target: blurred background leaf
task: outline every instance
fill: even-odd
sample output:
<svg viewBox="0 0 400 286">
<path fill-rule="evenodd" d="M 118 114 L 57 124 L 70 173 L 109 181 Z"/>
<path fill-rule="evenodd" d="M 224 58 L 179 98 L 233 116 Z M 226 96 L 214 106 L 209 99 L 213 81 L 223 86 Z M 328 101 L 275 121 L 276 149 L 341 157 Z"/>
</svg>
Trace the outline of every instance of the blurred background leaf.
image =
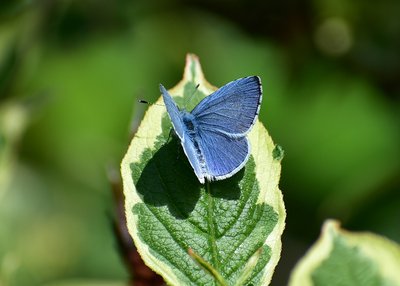
<svg viewBox="0 0 400 286">
<path fill-rule="evenodd" d="M 8 174 L 7 184 L 0 184 L 0 285 L 38 285 L 69 281 L 128 281 L 128 274 L 119 255 L 112 225 L 114 209 L 113 198 L 106 174 L 107 168 L 117 168 L 129 141 L 131 133 L 146 108 L 135 104 L 138 98 L 154 101 L 159 95 L 158 83 L 170 87 L 181 78 L 186 52 L 197 53 L 210 82 L 218 86 L 237 78 L 253 74 L 261 76 L 264 88 L 264 99 L 260 117 L 276 142 L 285 148 L 281 184 L 287 208 L 287 225 L 283 243 L 283 255 L 272 285 L 285 285 L 292 266 L 317 237 L 322 221 L 329 217 L 341 220 L 345 228 L 356 230 L 370 230 L 400 242 L 400 122 L 399 117 L 400 75 L 400 24 L 398 20 L 400 1 L 384 0 L 372 5 L 359 1 L 256 1 L 250 4 L 246 1 L 137 1 L 9 0 L 0 2 L 0 171 Z M 11 106 L 22 113 L 10 113 Z"/>
</svg>

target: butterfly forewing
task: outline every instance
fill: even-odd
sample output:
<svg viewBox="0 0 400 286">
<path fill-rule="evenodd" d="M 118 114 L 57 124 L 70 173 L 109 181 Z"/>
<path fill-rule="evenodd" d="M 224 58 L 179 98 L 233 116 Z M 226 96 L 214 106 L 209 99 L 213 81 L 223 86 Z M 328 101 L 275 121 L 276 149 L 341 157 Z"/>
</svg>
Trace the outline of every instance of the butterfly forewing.
<svg viewBox="0 0 400 286">
<path fill-rule="evenodd" d="M 195 107 L 191 113 L 195 116 L 197 125 L 203 130 L 219 131 L 234 136 L 243 136 L 249 132 L 257 117 L 262 97 L 261 83 L 259 77 L 255 76 L 243 78 L 231 82 L 222 87 L 215 92 L 204 99 Z"/>
<path fill-rule="evenodd" d="M 182 140 L 184 139 L 184 125 L 182 119 L 182 115 L 176 104 L 173 100 L 171 96 L 168 92 L 164 87 L 164 86 L 160 84 L 160 90 L 162 93 L 163 99 L 168 113 L 172 123 L 175 131 L 179 138 Z"/>
</svg>

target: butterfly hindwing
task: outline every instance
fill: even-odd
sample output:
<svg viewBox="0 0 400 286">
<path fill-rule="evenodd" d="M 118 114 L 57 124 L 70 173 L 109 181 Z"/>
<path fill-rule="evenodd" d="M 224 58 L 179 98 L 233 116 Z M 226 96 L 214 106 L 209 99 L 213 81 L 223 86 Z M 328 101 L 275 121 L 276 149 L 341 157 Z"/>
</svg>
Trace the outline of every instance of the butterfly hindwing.
<svg viewBox="0 0 400 286">
<path fill-rule="evenodd" d="M 262 95 L 261 83 L 259 77 L 255 76 L 243 78 L 230 82 L 202 100 L 191 112 L 195 117 L 198 125 L 204 130 L 216 130 L 234 136 L 242 136 L 249 132 L 257 117 L 259 111 Z"/>
<path fill-rule="evenodd" d="M 218 180 L 230 177 L 240 170 L 246 162 L 250 154 L 250 146 L 248 140 L 245 136 L 237 138 L 230 137 L 222 133 L 210 131 L 203 131 L 199 130 L 198 136 L 202 139 L 199 142 L 200 148 L 205 162 L 207 174 L 204 176 L 211 180 Z"/>
</svg>

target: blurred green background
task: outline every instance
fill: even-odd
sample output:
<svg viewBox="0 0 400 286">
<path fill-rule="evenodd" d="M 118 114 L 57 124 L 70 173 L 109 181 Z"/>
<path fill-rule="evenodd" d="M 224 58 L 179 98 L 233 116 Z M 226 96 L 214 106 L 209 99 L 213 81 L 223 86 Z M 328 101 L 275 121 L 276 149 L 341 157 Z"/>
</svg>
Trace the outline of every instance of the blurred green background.
<svg viewBox="0 0 400 286">
<path fill-rule="evenodd" d="M 372 231 L 400 242 L 400 22 L 400 1 L 392 0 L 375 2 L 335 0 L 281 1 L 128 1 L 80 1 L 62 0 L 54 1 L 0 1 L 0 285 L 67 285 L 72 281 L 80 281 L 82 285 L 122 285 L 129 275 L 119 255 L 112 227 L 114 204 L 107 172 L 118 167 L 130 140 L 131 131 L 141 118 L 146 107 L 135 104 L 138 98 L 154 101 L 159 95 L 158 83 L 170 88 L 181 79 L 186 52 L 199 55 L 207 79 L 216 87 L 246 75 L 260 75 L 263 81 L 264 98 L 260 117 L 276 142 L 285 149 L 281 184 L 287 209 L 287 226 L 284 234 L 282 258 L 274 276 L 273 285 L 285 285 L 291 268 L 317 237 L 322 223 L 327 218 L 338 218 L 347 229 Z"/>
</svg>

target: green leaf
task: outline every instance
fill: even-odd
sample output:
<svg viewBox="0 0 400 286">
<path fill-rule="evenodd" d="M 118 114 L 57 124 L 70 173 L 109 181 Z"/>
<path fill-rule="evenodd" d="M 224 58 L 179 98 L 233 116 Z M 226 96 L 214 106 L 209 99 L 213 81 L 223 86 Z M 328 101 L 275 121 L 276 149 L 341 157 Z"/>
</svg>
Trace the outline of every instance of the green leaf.
<svg viewBox="0 0 400 286">
<path fill-rule="evenodd" d="M 254 285 L 268 285 L 280 256 L 281 248 L 281 236 L 284 228 L 285 212 L 281 193 L 278 187 L 280 172 L 281 149 L 272 154 L 275 147 L 266 130 L 260 122 L 256 123 L 249 135 L 252 150 L 250 158 L 244 169 L 228 179 L 204 185 L 200 184 L 184 154 L 179 141 L 174 137 L 168 141 L 170 131 L 172 127 L 161 98 L 150 107 L 138 129 L 122 162 L 121 169 L 124 187 L 126 216 L 129 231 L 141 256 L 146 264 L 162 276 L 170 285 L 217 285 L 216 281 L 212 274 L 214 270 L 218 272 L 227 285 L 234 285 L 239 278 L 248 277 L 246 283 Z M 188 55 L 183 80 L 170 91 L 179 106 L 189 106 L 188 111 L 203 97 L 211 93 L 216 89 L 205 80 L 197 57 L 193 55 Z M 189 248 L 200 258 L 202 266 L 188 255 Z M 256 254 L 257 260 L 249 275 L 248 262 Z M 200 86 L 196 92 L 196 84 Z"/>
<path fill-rule="evenodd" d="M 302 285 L 300 286 L 316 285 L 335 286 L 348 285 L 361 286 L 400 285 L 400 247 L 395 243 L 383 237 L 370 233 L 353 233 L 342 230 L 336 221 L 329 220 L 324 225 L 321 237 L 297 265 L 292 273 L 289 285 L 292 286 Z"/>
</svg>

